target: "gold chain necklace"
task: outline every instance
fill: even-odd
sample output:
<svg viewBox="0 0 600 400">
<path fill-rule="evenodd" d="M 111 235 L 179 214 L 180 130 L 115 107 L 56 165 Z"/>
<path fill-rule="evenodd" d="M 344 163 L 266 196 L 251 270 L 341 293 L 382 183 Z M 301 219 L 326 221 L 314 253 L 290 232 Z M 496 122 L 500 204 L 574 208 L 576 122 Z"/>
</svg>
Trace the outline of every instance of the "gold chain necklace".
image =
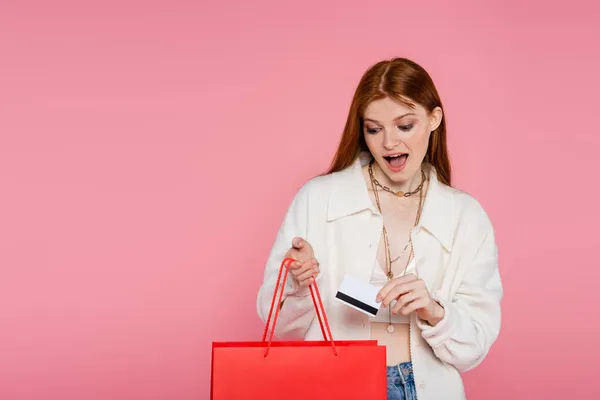
<svg viewBox="0 0 600 400">
<path fill-rule="evenodd" d="M 369 165 L 369 170 L 370 178 L 374 187 L 373 186 L 373 190 L 376 191 L 375 186 L 376 186 L 398 197 L 409 197 L 421 191 L 422 188 L 426 179 L 425 172 L 421 169 L 422 180 L 418 187 L 414 190 L 409 192 L 399 191 L 396 192 L 386 186 L 381 184 L 374 176 L 372 167 L 373 159 Z"/>
<path fill-rule="evenodd" d="M 412 246 L 412 240 L 409 232 L 409 239 L 402 253 L 395 259 L 391 261 L 391 254 L 387 230 L 383 222 L 383 232 L 385 252 L 385 259 L 388 281 L 392 280 L 394 277 L 391 265 L 393 261 L 399 259 L 404 254 L 410 243 L 411 247 L 411 253 L 408 258 L 406 265 L 403 271 L 402 276 L 405 274 L 411 259 L 411 256 L 414 255 L 414 250 Z M 422 211 L 423 195 L 420 189 L 423 187 L 426 177 L 424 171 L 421 169 L 422 177 L 422 182 L 416 190 L 411 193 L 419 192 L 419 202 L 415 222 L 413 227 L 419 223 Z M 383 215 L 378 192 L 375 188 L 377 184 L 374 176 L 372 167 L 373 161 L 369 165 L 369 173 L 376 201 L 377 207 L 383 219 Z M 387 330 L 390 334 L 394 332 L 394 327 L 392 323 L 391 304 L 388 306 L 389 316 L 389 323 Z"/>
<path fill-rule="evenodd" d="M 377 190 L 374 188 L 377 186 L 390 193 L 398 197 L 408 197 L 421 191 L 425 181 L 426 176 L 423 170 L 421 170 L 422 179 L 420 184 L 414 191 L 410 192 L 405 192 L 401 191 L 395 192 L 386 186 L 380 184 L 378 180 L 374 176 L 373 168 L 372 167 L 374 160 L 369 163 L 369 174 L 375 194 L 377 202 L 379 201 Z M 389 261 L 393 263 L 402 257 L 410 244 L 410 240 L 409 240 L 400 254 L 395 258 Z M 379 202 L 377 206 L 379 207 Z"/>
</svg>

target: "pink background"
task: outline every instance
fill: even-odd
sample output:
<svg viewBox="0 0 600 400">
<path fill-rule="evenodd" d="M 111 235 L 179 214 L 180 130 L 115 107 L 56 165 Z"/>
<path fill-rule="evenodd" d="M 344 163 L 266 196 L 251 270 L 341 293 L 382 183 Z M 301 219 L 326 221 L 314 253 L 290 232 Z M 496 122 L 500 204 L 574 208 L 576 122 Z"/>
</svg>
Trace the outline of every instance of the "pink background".
<svg viewBox="0 0 600 400">
<path fill-rule="evenodd" d="M 209 393 L 211 340 L 259 340 L 262 328 L 254 306 L 265 260 L 285 210 L 300 184 L 327 168 L 342 129 L 353 90 L 364 70 L 378 59 L 401 55 L 413 58 L 430 71 L 444 100 L 457 186 L 477 196 L 495 223 L 505 290 L 503 328 L 486 362 L 465 376 L 469 399 L 591 399 L 600 396 L 598 369 L 600 322 L 598 295 L 597 175 L 599 59 L 597 49 L 599 11 L 591 2 L 455 2 L 424 6 L 421 2 L 259 2 L 125 1 L 115 2 L 0 2 L 0 398 L 4 400 L 47 399 L 206 399 Z"/>
</svg>

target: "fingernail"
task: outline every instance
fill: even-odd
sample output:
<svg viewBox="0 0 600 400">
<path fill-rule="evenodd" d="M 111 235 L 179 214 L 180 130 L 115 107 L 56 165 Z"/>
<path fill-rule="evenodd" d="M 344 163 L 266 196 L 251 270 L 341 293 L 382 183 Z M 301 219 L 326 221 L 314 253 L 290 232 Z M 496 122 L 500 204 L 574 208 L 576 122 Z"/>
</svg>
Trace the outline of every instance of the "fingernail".
<svg viewBox="0 0 600 400">
<path fill-rule="evenodd" d="M 376 300 L 376 302 L 381 302 L 381 296 L 379 295 L 377 295 Z"/>
</svg>

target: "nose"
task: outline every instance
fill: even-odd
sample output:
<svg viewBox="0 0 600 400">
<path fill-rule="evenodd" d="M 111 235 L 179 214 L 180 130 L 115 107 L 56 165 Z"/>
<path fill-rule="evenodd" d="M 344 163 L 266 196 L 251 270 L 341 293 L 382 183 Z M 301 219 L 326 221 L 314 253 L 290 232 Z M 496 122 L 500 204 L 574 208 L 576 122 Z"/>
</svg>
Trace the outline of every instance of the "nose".
<svg viewBox="0 0 600 400">
<path fill-rule="evenodd" d="M 383 145 L 386 150 L 392 150 L 396 145 L 397 144 L 395 139 L 393 133 L 391 133 L 386 130 L 387 131 L 384 131 Z"/>
</svg>

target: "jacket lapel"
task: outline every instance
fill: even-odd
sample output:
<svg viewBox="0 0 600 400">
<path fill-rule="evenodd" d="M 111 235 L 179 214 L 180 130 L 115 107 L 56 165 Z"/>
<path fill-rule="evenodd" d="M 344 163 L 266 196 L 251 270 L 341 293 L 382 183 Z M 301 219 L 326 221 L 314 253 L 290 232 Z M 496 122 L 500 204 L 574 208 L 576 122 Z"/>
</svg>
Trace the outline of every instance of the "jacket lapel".
<svg viewBox="0 0 600 400">
<path fill-rule="evenodd" d="M 344 251 L 339 256 L 342 270 L 366 281 L 370 276 L 375 260 L 382 229 L 382 219 L 377 209 L 371 201 L 361 167 L 369 161 L 369 157 L 358 157 L 351 166 L 332 175 L 332 189 L 330 195 L 327 214 L 328 222 L 341 224 L 338 231 L 341 233 L 336 244 L 338 251 Z M 427 253 L 431 246 L 441 246 L 447 251 L 451 251 L 453 239 L 454 213 L 454 198 L 452 189 L 442 184 L 437 178 L 434 168 L 428 168 L 429 182 L 420 222 L 411 233 L 418 276 L 430 287 L 434 287 L 436 278 L 442 265 L 435 257 L 431 258 Z"/>
<path fill-rule="evenodd" d="M 436 279 L 443 275 L 440 270 L 444 268 L 439 251 L 431 252 L 430 249 L 441 248 L 446 252 L 451 252 L 454 235 L 454 200 L 453 189 L 441 183 L 438 179 L 434 169 L 429 167 L 429 182 L 420 222 L 411 233 L 418 277 L 425 281 L 428 288 L 436 288 L 439 283 Z"/>
<path fill-rule="evenodd" d="M 336 248 L 344 254 L 339 254 L 339 259 L 342 260 L 341 270 L 354 276 L 364 281 L 368 281 L 371 273 L 382 228 L 381 219 L 378 211 L 370 199 L 366 183 L 362 171 L 362 167 L 368 160 L 364 158 L 357 158 L 351 166 L 341 171 L 332 174 L 332 188 L 328 208 L 328 223 L 340 224 L 336 231 L 340 232 Z M 344 274 L 338 278 L 341 280 Z"/>
</svg>

